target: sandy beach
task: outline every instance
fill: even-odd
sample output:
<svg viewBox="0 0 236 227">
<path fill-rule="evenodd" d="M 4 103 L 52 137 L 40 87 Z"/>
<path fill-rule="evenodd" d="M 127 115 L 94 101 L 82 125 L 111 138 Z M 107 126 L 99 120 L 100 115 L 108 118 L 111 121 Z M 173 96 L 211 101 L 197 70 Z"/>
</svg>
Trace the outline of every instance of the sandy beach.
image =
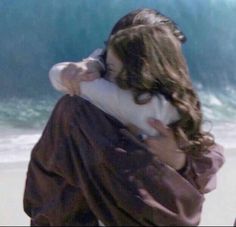
<svg viewBox="0 0 236 227">
<path fill-rule="evenodd" d="M 0 163 L 0 202 L 1 200 L 0 207 L 0 226 L 29 226 L 30 221 L 26 214 L 24 213 L 23 208 L 23 194 L 26 175 L 27 167 L 27 162 L 22 162 L 18 163 L 4 164 Z"/>
<path fill-rule="evenodd" d="M 236 184 L 235 180 L 236 178 L 236 174 L 234 165 L 236 162 L 236 150 L 228 150 L 225 152 L 226 158 L 226 162 L 224 166 L 221 170 L 218 175 L 218 186 L 216 190 L 206 195 L 206 200 L 203 209 L 202 220 L 200 226 L 233 226 L 233 223 L 236 216 Z M 0 202 L 1 200 L 0 207 L 0 226 L 29 226 L 29 219 L 24 212 L 22 203 L 24 186 L 27 167 L 27 162 L 23 163 L 0 164 Z"/>
</svg>

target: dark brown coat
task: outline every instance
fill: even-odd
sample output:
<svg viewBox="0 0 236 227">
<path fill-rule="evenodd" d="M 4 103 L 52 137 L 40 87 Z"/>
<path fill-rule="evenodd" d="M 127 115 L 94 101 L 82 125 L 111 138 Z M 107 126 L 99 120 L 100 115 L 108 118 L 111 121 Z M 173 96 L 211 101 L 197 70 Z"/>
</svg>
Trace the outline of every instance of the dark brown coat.
<svg viewBox="0 0 236 227">
<path fill-rule="evenodd" d="M 212 181 L 217 171 L 223 163 L 223 157 L 220 152 L 221 146 L 212 147 L 210 153 L 200 157 L 188 157 L 186 168 L 181 174 L 153 157 L 144 147 L 133 141 L 121 131 L 126 128 L 116 120 L 103 112 L 88 102 L 78 97 L 64 96 L 57 104 L 38 143 L 34 147 L 28 169 L 24 198 L 24 210 L 31 218 L 31 225 L 68 226 L 90 226 L 97 225 L 99 220 L 107 226 L 176 226 L 180 225 L 187 226 L 199 224 L 204 198 L 203 193 L 213 190 Z"/>
</svg>

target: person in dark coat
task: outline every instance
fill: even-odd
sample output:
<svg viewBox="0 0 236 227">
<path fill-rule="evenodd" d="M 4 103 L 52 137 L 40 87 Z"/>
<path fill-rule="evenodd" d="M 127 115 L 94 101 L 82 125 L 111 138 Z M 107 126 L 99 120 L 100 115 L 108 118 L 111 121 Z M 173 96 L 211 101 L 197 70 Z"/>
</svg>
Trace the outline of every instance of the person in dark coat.
<svg viewBox="0 0 236 227">
<path fill-rule="evenodd" d="M 211 191 L 215 188 L 215 179 L 216 173 L 223 163 L 222 147 L 215 144 L 208 148 L 208 151 L 195 154 L 186 154 L 186 161 L 183 167 L 177 170 L 161 160 L 150 151 L 160 149 L 165 152 L 174 153 L 178 148 L 172 131 L 156 120 L 149 123 L 161 133 L 161 137 L 157 139 L 147 139 L 146 144 L 140 141 L 130 133 L 126 126 L 85 100 L 77 96 L 71 97 L 67 95 L 60 99 L 53 111 L 40 139 L 33 149 L 28 169 L 24 198 L 24 210 L 31 218 L 31 226 L 96 226 L 100 220 L 106 226 L 193 226 L 199 224 L 204 200 L 204 193 Z M 172 26 L 174 34 L 184 40 L 183 35 L 169 19 L 151 10 L 141 10 L 129 13 L 114 26 L 113 33 L 125 26 L 131 26 L 136 23 L 147 24 L 147 18 L 158 18 L 157 23 L 165 23 Z"/>
</svg>

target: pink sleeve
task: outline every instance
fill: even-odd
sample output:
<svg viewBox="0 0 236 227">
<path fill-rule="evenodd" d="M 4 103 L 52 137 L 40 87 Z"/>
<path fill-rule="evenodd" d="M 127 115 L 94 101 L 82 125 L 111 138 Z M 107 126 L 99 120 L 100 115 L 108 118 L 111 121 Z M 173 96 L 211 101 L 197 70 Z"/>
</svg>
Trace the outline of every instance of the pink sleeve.
<svg viewBox="0 0 236 227">
<path fill-rule="evenodd" d="M 207 193 L 215 189 L 216 187 L 216 174 L 220 168 L 221 168 L 225 161 L 225 159 L 223 153 L 223 147 L 217 144 L 215 144 L 208 149 L 208 152 L 202 154 L 198 156 L 188 155 L 187 158 L 187 162 L 186 167 L 182 170 L 180 174 L 185 178 L 196 188 L 202 193 Z"/>
</svg>

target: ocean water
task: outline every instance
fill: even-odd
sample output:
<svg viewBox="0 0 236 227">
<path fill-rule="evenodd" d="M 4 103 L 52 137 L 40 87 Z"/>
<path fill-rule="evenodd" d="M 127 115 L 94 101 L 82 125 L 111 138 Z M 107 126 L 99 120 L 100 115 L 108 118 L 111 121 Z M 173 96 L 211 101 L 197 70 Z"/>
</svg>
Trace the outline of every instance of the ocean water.
<svg viewBox="0 0 236 227">
<path fill-rule="evenodd" d="M 49 117 L 52 109 L 55 104 L 56 100 L 52 98 L 45 98 L 41 100 L 30 99 L 22 98 L 10 98 L 0 102 L 0 110 L 1 108 L 0 117 L 0 163 L 17 162 L 24 162 L 29 160 L 31 151 L 33 147 L 39 139 Z"/>
<path fill-rule="evenodd" d="M 0 31 L 1 37 L 0 50 L 0 162 L 8 162 L 27 161 L 30 156 L 30 151 L 38 140 L 54 106 L 59 96 L 52 88 L 48 79 L 48 71 L 53 64 L 65 61 L 76 61 L 86 56 L 95 48 L 102 47 L 112 27 L 118 19 L 132 10 L 140 8 L 154 8 L 174 19 L 187 37 L 187 42 L 182 47 L 188 63 L 191 75 L 202 102 L 205 122 L 203 127 L 213 133 L 217 141 L 227 148 L 236 148 L 236 72 L 235 68 L 236 62 L 236 47 L 235 42 L 236 38 L 235 19 L 236 1 L 230 0 L 200 0 L 196 1 L 180 0 L 176 1 L 170 0 L 99 0 L 98 4 L 94 4 L 95 0 L 46 0 L 42 1 L 34 0 L 0 0 Z"/>
<path fill-rule="evenodd" d="M 214 92 L 207 90 L 209 91 L 200 90 L 198 91 L 199 95 L 202 105 L 202 109 L 204 116 L 204 127 L 203 127 L 206 131 L 210 131 L 214 135 L 216 142 L 224 146 L 225 149 L 230 149 L 236 153 L 236 139 L 235 141 L 236 135 L 236 90 L 228 87 L 221 90 L 215 90 Z"/>
</svg>

